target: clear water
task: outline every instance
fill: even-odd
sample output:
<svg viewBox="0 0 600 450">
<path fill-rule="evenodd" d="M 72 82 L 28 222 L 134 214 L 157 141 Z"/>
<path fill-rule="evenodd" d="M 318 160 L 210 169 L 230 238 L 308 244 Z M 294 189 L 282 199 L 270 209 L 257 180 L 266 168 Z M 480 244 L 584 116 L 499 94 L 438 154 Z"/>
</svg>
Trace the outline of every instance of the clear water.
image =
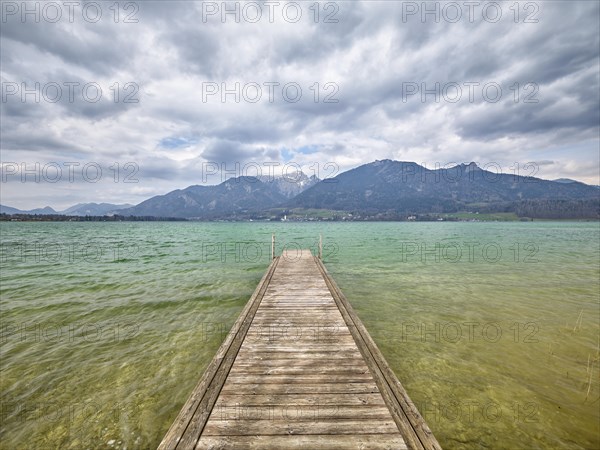
<svg viewBox="0 0 600 450">
<path fill-rule="evenodd" d="M 271 232 L 277 235 L 277 248 L 317 248 L 318 234 L 323 234 L 325 263 L 444 448 L 600 448 L 599 354 L 600 334 L 600 227 L 598 223 L 521 223 L 1 223 L 1 428 L 0 449 L 156 448 L 269 264 Z"/>
</svg>

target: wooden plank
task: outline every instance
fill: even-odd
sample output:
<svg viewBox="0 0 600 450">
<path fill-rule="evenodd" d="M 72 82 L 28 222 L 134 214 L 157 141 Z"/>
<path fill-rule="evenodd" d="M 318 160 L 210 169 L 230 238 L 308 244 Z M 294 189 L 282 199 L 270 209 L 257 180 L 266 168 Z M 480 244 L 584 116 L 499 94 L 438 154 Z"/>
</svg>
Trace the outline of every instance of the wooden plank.
<svg viewBox="0 0 600 450">
<path fill-rule="evenodd" d="M 331 301 L 331 295 L 322 295 L 323 289 L 326 289 L 326 284 L 324 284 L 323 288 L 320 288 L 313 293 L 299 292 L 294 292 L 283 294 L 266 294 L 265 299 L 267 303 L 281 303 L 292 304 L 296 302 L 296 301 L 301 303 L 305 302 L 310 303 L 324 303 L 329 304 Z"/>
<path fill-rule="evenodd" d="M 257 342 L 244 341 L 242 345 L 242 350 L 250 350 L 267 351 L 271 350 L 280 351 L 291 351 L 295 352 L 304 351 L 312 352 L 327 351 L 331 350 L 333 347 L 342 351 L 349 351 L 353 350 L 357 347 L 349 343 L 342 343 L 338 344 L 327 342 L 319 342 L 299 343 L 295 346 L 293 342 L 273 343 L 257 341 Z"/>
<path fill-rule="evenodd" d="M 230 372 L 230 376 L 240 377 L 243 376 L 254 376 L 263 378 L 257 383 L 264 383 L 276 376 L 287 377 L 291 380 L 300 383 L 302 379 L 301 376 L 317 377 L 317 376 L 334 378 L 335 377 L 350 376 L 354 377 L 359 375 L 370 374 L 369 369 L 365 366 L 357 368 L 349 365 L 338 365 L 328 364 L 321 367 L 314 366 L 312 367 L 303 366 L 289 367 L 264 367 L 242 366 L 234 366 Z"/>
<path fill-rule="evenodd" d="M 328 322 L 323 322 L 320 318 L 315 320 L 315 318 L 311 319 L 307 317 L 306 318 L 290 317 L 284 319 L 280 317 L 275 320 L 269 320 L 256 317 L 252 324 L 257 328 L 266 328 L 271 327 L 275 329 L 289 327 L 287 328 L 296 327 L 306 329 L 315 328 L 319 330 L 340 330 L 340 332 L 344 332 L 349 331 L 347 327 L 345 327 L 341 314 L 340 317 Z"/>
<path fill-rule="evenodd" d="M 371 434 L 382 433 L 393 433 L 398 431 L 395 422 L 391 418 L 387 419 L 372 419 L 360 420 L 352 419 L 301 421 L 277 420 L 208 420 L 203 435 L 266 435 L 327 434 L 347 434 L 351 435 L 365 433 Z"/>
<path fill-rule="evenodd" d="M 322 301 L 331 300 L 326 290 L 327 284 L 324 281 L 318 285 L 312 288 L 293 289 L 288 285 L 284 284 L 277 288 L 275 282 L 271 284 L 265 295 L 268 300 L 273 299 L 277 299 L 285 301 L 293 300 L 291 295 L 292 293 L 294 298 L 307 298 L 313 300 L 318 300 Z M 303 281 L 297 277 L 293 278 L 295 283 L 302 283 Z M 277 274 L 281 276 L 281 273 Z"/>
<path fill-rule="evenodd" d="M 361 353 L 356 349 L 349 351 L 337 351 L 331 348 L 327 351 L 317 351 L 304 353 L 300 353 L 294 350 L 284 350 L 278 349 L 271 351 L 240 352 L 237 357 L 236 361 L 262 359 L 294 359 L 292 360 L 313 359 L 320 358 L 324 360 L 340 360 L 358 358 L 362 357 Z"/>
<path fill-rule="evenodd" d="M 261 370 L 268 368 L 303 367 L 307 368 L 326 367 L 344 367 L 367 368 L 363 360 L 358 358 L 348 359 L 342 359 L 330 360 L 325 358 L 303 359 L 298 358 L 294 359 L 265 359 L 253 358 L 241 359 L 237 357 L 232 368 L 232 369 L 248 367 Z"/>
<path fill-rule="evenodd" d="M 265 405 L 283 405 L 287 404 L 302 405 L 330 404 L 342 406 L 363 405 L 386 405 L 380 394 L 346 394 L 348 393 L 309 395 L 286 394 L 256 395 L 226 394 L 222 393 L 219 398 L 215 406 L 223 405 L 237 405 L 235 404 L 256 406 Z"/>
<path fill-rule="evenodd" d="M 358 351 L 338 353 L 333 349 L 328 352 L 316 352 L 309 354 L 297 354 L 294 352 L 281 352 L 277 351 L 269 352 L 268 355 L 258 352 L 239 352 L 234 364 L 239 365 L 256 365 L 262 367 L 274 367 L 290 365 L 304 365 L 308 366 L 317 364 L 322 365 L 364 365 L 365 363 Z"/>
<path fill-rule="evenodd" d="M 221 394 L 240 394 L 257 395 L 261 394 L 265 395 L 280 394 L 306 394 L 310 395 L 321 394 L 351 394 L 349 393 L 360 394 L 376 393 L 380 390 L 375 382 L 349 383 L 341 383 L 300 384 L 291 382 L 276 384 L 262 384 L 258 383 L 254 384 L 224 384 Z"/>
<path fill-rule="evenodd" d="M 348 338 L 352 339 L 352 335 L 348 330 L 344 330 L 340 328 L 330 330 L 326 329 L 319 329 L 302 326 L 279 327 L 275 328 L 257 326 L 249 329 L 246 339 L 272 339 L 276 340 L 285 339 L 308 339 L 312 341 L 320 339 L 341 339 Z"/>
<path fill-rule="evenodd" d="M 326 314 L 321 314 L 316 317 L 300 312 L 295 314 L 287 313 L 288 314 L 282 313 L 262 313 L 256 317 L 256 323 L 263 325 L 270 323 L 283 323 L 301 325 L 306 325 L 315 324 L 315 320 L 319 320 L 319 324 L 326 322 L 340 326 L 343 322 L 342 317 L 341 316 L 328 313 Z"/>
<path fill-rule="evenodd" d="M 295 335 L 320 335 L 320 334 L 332 336 L 352 336 L 348 328 L 341 325 L 343 324 L 329 325 L 320 325 L 315 326 L 314 323 L 287 324 L 259 323 L 253 322 L 249 330 L 249 334 L 255 333 L 260 334 L 268 334 L 291 335 L 292 333 Z"/>
<path fill-rule="evenodd" d="M 342 337 L 312 336 L 300 336 L 296 337 L 292 336 L 268 336 L 260 334 L 247 335 L 246 341 L 251 345 L 257 346 L 261 344 L 272 346 L 281 345 L 293 345 L 296 349 L 305 346 L 326 345 L 328 346 L 335 345 L 339 346 L 344 345 L 351 345 L 352 341 L 351 335 Z"/>
<path fill-rule="evenodd" d="M 320 304 L 331 304 L 331 296 L 322 296 L 315 294 L 300 294 L 296 293 L 291 295 L 290 294 L 284 295 L 267 295 L 265 299 L 267 304 L 289 304 L 291 305 L 297 303 Z M 324 290 L 326 287 L 324 285 Z"/>
<path fill-rule="evenodd" d="M 260 311 L 257 318 L 266 317 L 272 319 L 285 320 L 291 318 L 298 318 L 313 319 L 317 318 L 322 322 L 329 322 L 333 320 L 339 321 L 341 317 L 337 309 L 331 308 L 318 308 L 302 307 L 300 308 L 265 308 Z"/>
<path fill-rule="evenodd" d="M 356 420 L 374 419 L 391 420 L 389 411 L 385 403 L 381 405 L 354 405 L 314 404 L 310 405 L 289 403 L 285 404 L 259 405 L 227 404 L 217 402 L 213 408 L 207 426 L 212 421 L 286 421 L 293 423 L 300 421 L 307 421 Z"/>
<path fill-rule="evenodd" d="M 340 325 L 334 326 L 327 326 L 316 327 L 307 322 L 308 323 L 295 325 L 291 324 L 287 325 L 270 325 L 266 323 L 255 323 L 249 330 L 249 334 L 278 335 L 310 336 L 315 335 L 342 336 L 347 336 L 352 337 L 352 335 L 348 329 Z"/>
<path fill-rule="evenodd" d="M 278 450 L 296 448 L 296 449 L 317 450 L 325 449 L 330 450 L 366 449 L 377 450 L 407 450 L 406 445 L 401 437 L 396 433 L 384 434 L 340 435 L 283 435 L 275 436 L 271 435 L 241 436 L 202 436 L 196 450 L 222 450 L 226 449 L 247 450 Z"/>
<path fill-rule="evenodd" d="M 290 307 L 298 308 L 307 307 L 331 307 L 331 301 L 315 301 L 307 299 L 306 300 L 298 299 L 298 301 L 275 301 L 271 300 L 267 302 L 263 302 L 263 307 L 283 307 L 281 308 Z"/>
<path fill-rule="evenodd" d="M 282 384 L 288 382 L 293 382 L 297 384 L 332 383 L 345 383 L 366 382 L 373 381 L 372 375 L 368 373 L 328 374 L 320 374 L 312 375 L 308 374 L 298 375 L 292 375 L 248 374 L 230 373 L 227 379 L 227 383 L 263 384 Z"/>
<path fill-rule="evenodd" d="M 313 318 L 320 317 L 321 314 L 326 314 L 335 317 L 339 317 L 339 311 L 330 305 L 323 305 L 302 303 L 304 304 L 285 305 L 278 304 L 265 305 L 258 314 L 263 315 L 273 315 L 274 313 L 281 314 L 287 314 L 297 312 L 303 313 L 305 315 Z"/>
<path fill-rule="evenodd" d="M 303 344 L 318 345 L 320 344 L 329 345 L 333 342 L 338 342 L 340 346 L 349 345 L 353 342 L 351 334 L 344 333 L 328 334 L 321 332 L 313 334 L 309 334 L 305 331 L 293 329 L 285 335 L 277 334 L 266 335 L 265 333 L 254 333 L 248 338 L 250 343 L 257 343 L 274 342 L 277 344 L 285 345 L 294 344 Z"/>
<path fill-rule="evenodd" d="M 340 316 L 339 312 L 333 308 L 319 310 L 306 308 L 292 309 L 285 309 L 265 308 L 258 313 L 257 318 L 266 317 L 274 319 L 287 319 L 289 315 L 294 318 L 299 317 L 316 319 L 317 318 L 323 322 L 328 322 L 332 320 L 339 320 Z"/>
<path fill-rule="evenodd" d="M 279 367 L 262 367 L 254 365 L 238 365 L 234 364 L 228 376 L 237 375 L 250 375 L 250 374 L 266 376 L 277 375 L 300 375 L 308 373 L 312 375 L 324 375 L 361 374 L 370 373 L 368 367 L 364 365 L 356 367 L 345 365 L 336 365 L 332 364 L 328 365 L 309 366 L 303 365 L 295 365 Z"/>
</svg>

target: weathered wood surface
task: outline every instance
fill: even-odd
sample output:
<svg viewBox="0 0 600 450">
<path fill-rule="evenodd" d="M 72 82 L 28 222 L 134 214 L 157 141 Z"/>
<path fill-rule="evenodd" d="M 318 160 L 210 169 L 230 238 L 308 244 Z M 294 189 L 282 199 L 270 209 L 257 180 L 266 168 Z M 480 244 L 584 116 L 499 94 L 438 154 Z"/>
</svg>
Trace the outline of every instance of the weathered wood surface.
<svg viewBox="0 0 600 450">
<path fill-rule="evenodd" d="M 345 298 L 320 261 L 312 256 L 308 249 L 299 253 L 294 251 L 275 258 L 197 386 L 160 444 L 159 450 L 184 449 L 405 449 L 440 449 L 438 443 Z"/>
</svg>

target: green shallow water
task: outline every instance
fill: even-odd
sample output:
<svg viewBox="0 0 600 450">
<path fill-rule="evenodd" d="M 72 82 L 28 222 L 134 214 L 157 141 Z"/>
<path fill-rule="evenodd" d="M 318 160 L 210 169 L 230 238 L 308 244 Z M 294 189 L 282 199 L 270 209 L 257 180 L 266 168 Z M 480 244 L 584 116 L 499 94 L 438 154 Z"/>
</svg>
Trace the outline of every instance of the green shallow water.
<svg viewBox="0 0 600 450">
<path fill-rule="evenodd" d="M 600 323 L 600 232 L 599 223 L 521 223 L 1 223 L 1 426 L 0 449 L 156 448 L 270 263 L 270 233 L 276 233 L 278 248 L 316 248 L 319 232 L 324 236 L 324 261 L 444 448 L 583 449 L 600 447 L 599 355 Z"/>
</svg>

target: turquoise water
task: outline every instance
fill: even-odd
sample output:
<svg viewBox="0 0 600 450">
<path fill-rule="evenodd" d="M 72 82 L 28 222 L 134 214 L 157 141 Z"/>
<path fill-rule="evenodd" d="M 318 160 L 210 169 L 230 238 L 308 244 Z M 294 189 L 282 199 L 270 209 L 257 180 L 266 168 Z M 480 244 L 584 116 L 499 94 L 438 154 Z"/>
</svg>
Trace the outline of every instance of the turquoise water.
<svg viewBox="0 0 600 450">
<path fill-rule="evenodd" d="M 599 358 L 600 330 L 600 233 L 599 223 L 439 223 L 1 223 L 1 393 L 2 421 L 0 449 L 156 448 L 269 264 L 271 232 L 276 234 L 278 253 L 284 248 L 317 248 L 318 234 L 323 234 L 324 261 L 444 448 L 598 448 L 600 444 Z"/>
</svg>

